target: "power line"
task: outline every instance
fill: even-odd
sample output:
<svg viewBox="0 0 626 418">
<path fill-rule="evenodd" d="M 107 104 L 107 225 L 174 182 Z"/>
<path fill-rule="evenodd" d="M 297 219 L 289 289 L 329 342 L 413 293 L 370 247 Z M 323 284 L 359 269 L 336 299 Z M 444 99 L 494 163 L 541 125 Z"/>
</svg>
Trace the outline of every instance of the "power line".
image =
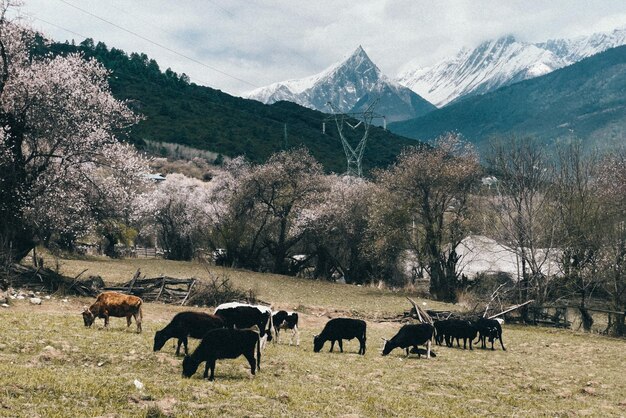
<svg viewBox="0 0 626 418">
<path fill-rule="evenodd" d="M 80 37 L 82 38 L 86 38 L 88 37 L 84 35 L 71 30 L 53 23 L 43 19 L 35 16 L 32 13 L 28 15 L 31 19 L 37 20 L 67 32 Z"/>
<path fill-rule="evenodd" d="M 130 30 L 115 23 L 77 6 L 64 0 L 57 0 L 67 5 L 88 15 L 98 19 L 110 25 L 126 32 L 145 41 L 174 54 L 214 71 L 255 88 L 258 88 L 259 86 L 223 71 L 219 69 L 204 63 L 194 58 L 188 56 L 157 42 L 150 39 L 140 34 Z"/>
</svg>

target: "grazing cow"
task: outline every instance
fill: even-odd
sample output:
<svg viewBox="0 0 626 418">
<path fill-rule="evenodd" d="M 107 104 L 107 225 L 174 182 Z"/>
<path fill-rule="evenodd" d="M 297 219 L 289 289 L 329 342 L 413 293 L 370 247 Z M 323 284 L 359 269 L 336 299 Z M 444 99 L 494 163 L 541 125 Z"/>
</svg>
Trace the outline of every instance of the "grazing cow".
<svg viewBox="0 0 626 418">
<path fill-rule="evenodd" d="M 502 329 L 499 321 L 495 319 L 480 318 L 475 324 L 477 329 L 479 333 L 479 341 L 481 341 L 481 348 L 486 349 L 486 339 L 491 343 L 491 349 L 494 350 L 494 341 L 496 338 L 500 340 L 500 343 L 503 350 L 506 351 L 505 347 L 502 340 Z"/>
<path fill-rule="evenodd" d="M 189 378 L 195 373 L 202 362 L 206 361 L 205 369 L 203 377 L 213 381 L 216 361 L 218 359 L 234 359 L 244 354 L 249 363 L 252 375 L 255 375 L 255 370 L 260 370 L 261 353 L 260 350 L 260 337 L 258 328 L 253 327 L 249 329 L 237 329 L 221 328 L 212 330 L 206 333 L 196 350 L 189 356 L 184 356 L 182 376 Z M 255 360 L 255 345 L 257 357 Z M 208 373 L 209 368 L 211 372 L 209 377 Z"/>
<path fill-rule="evenodd" d="M 385 342 L 382 353 L 383 357 L 387 355 L 394 349 L 399 348 L 405 349 L 407 358 L 409 355 L 409 347 L 413 347 L 412 352 L 416 352 L 420 358 L 421 356 L 421 352 L 417 346 L 420 345 L 426 345 L 426 357 L 430 359 L 431 353 L 431 342 L 434 332 L 434 327 L 426 322 L 421 324 L 407 324 L 402 327 L 395 336 L 389 340 L 383 339 Z"/>
<path fill-rule="evenodd" d="M 127 327 L 131 325 L 131 317 L 135 318 L 138 333 L 141 333 L 142 329 L 141 325 L 142 321 L 142 299 L 132 295 L 127 295 L 110 291 L 99 294 L 94 303 L 89 307 L 84 309 L 82 313 L 84 321 L 85 327 L 91 327 L 97 317 L 104 318 L 104 326 L 108 329 L 109 319 L 110 316 L 117 317 L 126 317 L 127 321 Z"/>
<path fill-rule="evenodd" d="M 170 338 L 178 338 L 178 343 L 176 353 L 177 357 L 180 353 L 181 344 L 184 344 L 184 351 L 186 356 L 188 353 L 188 337 L 200 339 L 210 330 L 224 327 L 224 322 L 221 317 L 202 312 L 188 311 L 177 313 L 169 324 L 161 330 L 156 332 L 154 339 L 154 345 L 153 349 L 155 352 L 160 350 Z"/>
<path fill-rule="evenodd" d="M 469 341 L 470 350 L 473 350 L 472 346 L 472 342 L 478 333 L 478 330 L 472 322 L 461 319 L 446 319 L 448 320 L 435 322 L 435 328 L 437 331 L 437 336 L 435 339 L 440 345 L 445 337 L 447 347 L 451 347 L 456 338 L 456 346 L 461 347 L 460 340 L 463 339 L 463 349 L 467 349 L 467 341 Z"/>
<path fill-rule="evenodd" d="M 478 331 L 475 325 L 471 321 L 456 319 L 447 319 L 449 320 L 436 321 L 434 325 L 435 326 L 436 334 L 435 340 L 440 346 L 444 339 L 445 339 L 447 347 L 452 347 L 455 338 L 457 342 L 457 347 L 460 347 L 460 339 L 463 339 L 464 343 L 463 349 L 466 349 L 468 340 L 469 340 L 469 348 L 472 350 L 473 339 L 476 338 Z"/>
<path fill-rule="evenodd" d="M 260 329 L 261 343 L 261 348 L 265 347 L 266 341 L 271 341 L 273 325 L 271 308 L 260 305 L 252 305 L 235 302 L 230 302 L 218 306 L 215 310 L 214 314 L 221 317 L 224 321 L 225 327 L 242 329 L 251 327 L 256 325 Z"/>
<path fill-rule="evenodd" d="M 290 312 L 283 310 L 276 312 L 272 315 L 272 319 L 274 327 L 275 333 L 275 342 L 278 343 L 279 341 L 279 334 L 281 329 L 287 330 L 288 329 L 292 330 L 292 334 L 290 340 L 290 346 L 293 342 L 294 335 L 296 339 L 296 345 L 299 346 L 300 340 L 298 325 L 298 314 L 295 312 Z"/>
<path fill-rule="evenodd" d="M 350 340 L 356 338 L 360 341 L 360 346 L 358 354 L 364 355 L 366 350 L 366 322 L 362 320 L 347 318 L 336 318 L 328 321 L 320 334 L 314 337 L 314 352 L 319 352 L 326 341 L 331 341 L 330 353 L 332 352 L 336 340 L 339 344 L 340 351 L 343 352 L 342 341 L 344 339 Z"/>
</svg>

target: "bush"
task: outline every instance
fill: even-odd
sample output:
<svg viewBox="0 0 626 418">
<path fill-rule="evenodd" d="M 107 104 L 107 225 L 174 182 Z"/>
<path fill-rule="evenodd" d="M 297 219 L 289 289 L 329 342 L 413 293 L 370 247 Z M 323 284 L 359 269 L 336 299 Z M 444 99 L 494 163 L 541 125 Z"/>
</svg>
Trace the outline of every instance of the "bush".
<svg viewBox="0 0 626 418">
<path fill-rule="evenodd" d="M 220 277 L 208 272 L 209 276 L 208 280 L 196 283 L 189 298 L 189 304 L 201 306 L 217 306 L 223 303 L 235 301 L 245 301 L 249 303 L 256 303 L 256 293 L 251 289 L 247 291 L 236 287 L 232 284 L 227 276 Z"/>
</svg>

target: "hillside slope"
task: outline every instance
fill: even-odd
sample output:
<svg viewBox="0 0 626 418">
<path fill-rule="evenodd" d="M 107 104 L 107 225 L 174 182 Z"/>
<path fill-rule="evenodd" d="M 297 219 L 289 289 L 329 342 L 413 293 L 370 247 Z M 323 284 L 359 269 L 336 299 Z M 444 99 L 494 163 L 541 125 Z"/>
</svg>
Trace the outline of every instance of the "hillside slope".
<svg viewBox="0 0 626 418">
<path fill-rule="evenodd" d="M 389 128 L 397 134 L 423 140 L 430 140 L 447 131 L 457 131 L 483 149 L 490 136 L 532 136 L 552 142 L 580 138 L 590 146 L 608 147 L 623 144 L 626 131 L 626 45 L 606 51 L 572 65 L 543 76 L 508 86 L 487 94 L 468 98 L 413 120 L 391 124 Z"/>
<path fill-rule="evenodd" d="M 37 55 L 50 51 L 56 54 L 80 52 L 87 58 L 95 58 L 111 71 L 110 84 L 113 93 L 116 98 L 128 101 L 131 108 L 145 117 L 130 133 L 130 141 L 140 146 L 146 140 L 181 144 L 204 150 L 209 150 L 231 157 L 242 155 L 255 162 L 263 162 L 273 153 L 285 148 L 285 125 L 287 133 L 287 148 L 305 145 L 323 165 L 327 171 L 344 172 L 346 168 L 344 153 L 337 133 L 333 126 L 329 124 L 326 134 L 322 134 L 322 124 L 328 115 L 292 103 L 280 102 L 270 105 L 229 95 L 218 90 L 190 83 L 185 75 L 179 75 L 168 69 L 162 72 L 156 62 L 143 54 L 132 53 L 128 55 L 122 51 L 88 39 L 77 46 L 64 43 L 54 43 L 46 47 L 41 42 L 36 49 Z M 372 128 L 363 163 L 365 168 L 382 167 L 390 164 L 405 146 L 415 144 L 415 141 L 400 137 L 378 128 Z"/>
</svg>

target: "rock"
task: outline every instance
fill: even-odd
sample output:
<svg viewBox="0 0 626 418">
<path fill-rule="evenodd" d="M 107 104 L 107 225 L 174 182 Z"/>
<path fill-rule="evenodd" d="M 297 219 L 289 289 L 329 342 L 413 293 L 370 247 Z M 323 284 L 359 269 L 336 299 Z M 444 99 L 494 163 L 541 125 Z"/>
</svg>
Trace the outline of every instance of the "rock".
<svg viewBox="0 0 626 418">
<path fill-rule="evenodd" d="M 144 384 L 140 381 L 137 379 L 135 379 L 133 383 L 138 390 L 142 390 L 144 388 Z"/>
<path fill-rule="evenodd" d="M 25 296 L 21 294 L 20 294 L 16 296 L 16 299 L 19 300 L 24 300 L 25 298 Z"/>
<path fill-rule="evenodd" d="M 42 300 L 40 298 L 36 297 L 32 297 L 31 299 L 30 297 L 30 303 L 34 305 L 40 305 L 42 304 Z"/>
<path fill-rule="evenodd" d="M 51 299 L 51 296 L 47 295 L 44 297 L 44 299 L 49 300 Z"/>
<path fill-rule="evenodd" d="M 6 303 L 4 303 L 0 305 L 1 306 L 4 308 L 9 308 L 10 306 Z"/>
<path fill-rule="evenodd" d="M 61 300 L 63 301 L 61 302 L 65 303 L 68 303 L 70 301 L 66 298 Z"/>
</svg>

